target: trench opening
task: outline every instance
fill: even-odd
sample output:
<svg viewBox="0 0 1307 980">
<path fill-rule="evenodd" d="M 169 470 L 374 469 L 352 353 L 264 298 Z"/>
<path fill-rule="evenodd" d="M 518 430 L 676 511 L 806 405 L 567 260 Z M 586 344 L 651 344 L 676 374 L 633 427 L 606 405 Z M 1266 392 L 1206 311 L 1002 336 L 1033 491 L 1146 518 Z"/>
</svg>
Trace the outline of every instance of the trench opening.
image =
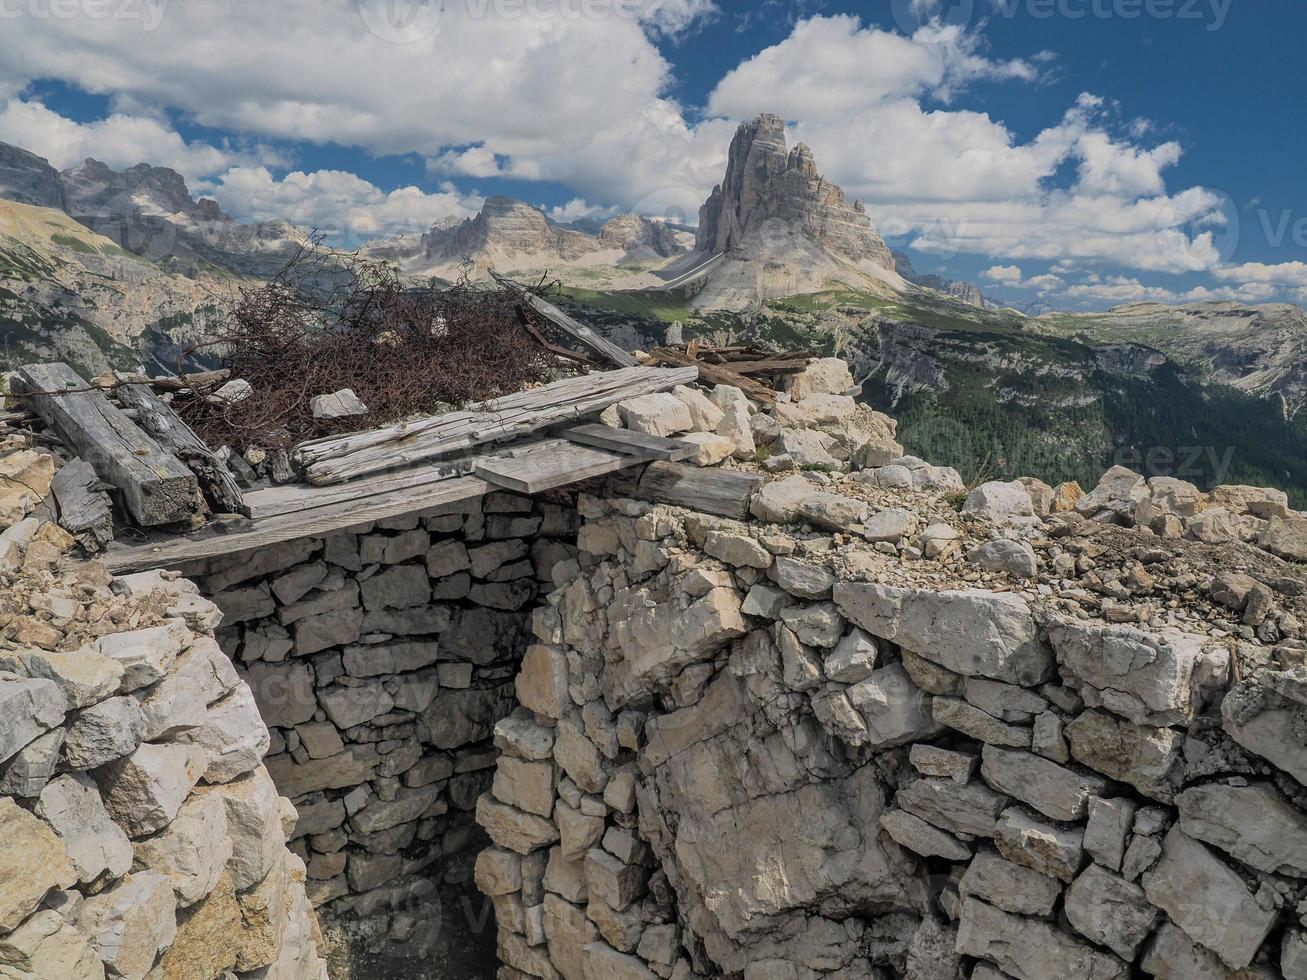
<svg viewBox="0 0 1307 980">
<path fill-rule="evenodd" d="M 490 841 L 475 820 L 476 801 L 495 779 L 494 726 L 516 708 L 515 678 L 530 637 L 536 598 L 553 589 L 553 565 L 574 556 L 579 514 L 566 494 L 542 501 L 504 492 L 482 498 L 321 537 L 301 539 L 180 568 L 225 612 L 217 640 L 251 688 L 273 742 L 265 762 L 279 791 L 294 803 L 300 816 L 290 846 L 308 866 L 307 895 L 320 915 L 332 977 L 383 977 L 410 980 L 477 980 L 495 977 L 497 923 L 492 901 L 477 890 L 472 877 L 476 856 Z"/>
</svg>

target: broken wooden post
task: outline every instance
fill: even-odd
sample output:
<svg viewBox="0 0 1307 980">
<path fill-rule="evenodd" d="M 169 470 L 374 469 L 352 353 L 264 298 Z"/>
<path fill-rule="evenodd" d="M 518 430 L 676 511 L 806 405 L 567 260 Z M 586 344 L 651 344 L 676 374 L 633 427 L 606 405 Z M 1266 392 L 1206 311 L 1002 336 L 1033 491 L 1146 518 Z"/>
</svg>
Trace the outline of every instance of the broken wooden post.
<svg viewBox="0 0 1307 980">
<path fill-rule="evenodd" d="M 65 363 L 27 365 L 18 369 L 12 381 L 13 393 L 34 410 L 68 447 L 89 463 L 102 480 L 119 491 L 127 512 L 138 525 L 146 527 L 190 521 L 195 514 L 199 500 L 196 476 L 111 403 L 102 391 L 88 390 L 91 386 Z"/>
</svg>

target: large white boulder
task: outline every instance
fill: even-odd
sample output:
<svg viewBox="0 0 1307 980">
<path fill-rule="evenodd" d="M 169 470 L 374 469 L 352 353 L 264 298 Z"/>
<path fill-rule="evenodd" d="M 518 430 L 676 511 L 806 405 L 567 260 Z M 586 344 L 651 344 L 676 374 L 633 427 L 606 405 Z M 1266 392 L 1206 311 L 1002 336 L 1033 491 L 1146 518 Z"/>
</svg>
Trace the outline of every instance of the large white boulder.
<svg viewBox="0 0 1307 980">
<path fill-rule="evenodd" d="M 1192 839 L 1178 827 L 1173 827 L 1165 838 L 1161 861 L 1141 879 L 1148 900 L 1166 912 L 1170 919 L 1195 941 L 1215 953 L 1233 970 L 1241 970 L 1249 965 L 1278 917 L 1275 908 L 1263 908 L 1238 874 L 1220 860 L 1204 845 Z"/>
<path fill-rule="evenodd" d="M 1027 601 L 1009 593 L 996 594 L 980 590 L 919 590 L 857 582 L 838 582 L 834 588 L 834 601 L 847 618 L 876 637 L 889 640 L 922 657 L 959 674 L 990 678 L 1024 686 L 1036 686 L 1053 673 L 1053 655 L 1042 641 Z"/>
</svg>

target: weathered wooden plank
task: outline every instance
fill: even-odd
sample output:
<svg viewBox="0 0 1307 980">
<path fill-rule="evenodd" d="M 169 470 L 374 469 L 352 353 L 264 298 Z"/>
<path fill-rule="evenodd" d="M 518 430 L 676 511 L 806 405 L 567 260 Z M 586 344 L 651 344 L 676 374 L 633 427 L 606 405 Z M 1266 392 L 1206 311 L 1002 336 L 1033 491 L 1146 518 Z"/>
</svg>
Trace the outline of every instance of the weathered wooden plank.
<svg viewBox="0 0 1307 980">
<path fill-rule="evenodd" d="M 520 458 L 487 460 L 475 466 L 475 475 L 504 488 L 527 494 L 532 494 L 618 471 L 649 458 L 564 443 L 555 449 L 534 453 Z"/>
<path fill-rule="evenodd" d="M 137 424 L 177 457 L 195 473 L 206 500 L 215 513 L 249 514 L 242 492 L 228 468 L 177 414 L 146 385 L 127 384 L 116 390 L 117 397 L 125 405 L 136 410 Z"/>
<path fill-rule="evenodd" d="M 58 511 L 58 522 L 88 552 L 98 552 L 114 539 L 112 504 L 93 468 L 82 459 L 76 459 L 60 468 L 50 486 Z"/>
<path fill-rule="evenodd" d="M 500 285 L 518 292 L 526 305 L 594 353 L 620 367 L 634 367 L 637 363 L 633 356 L 628 352 L 604 338 L 591 328 L 582 324 L 558 308 L 516 282 L 491 270 L 490 275 Z"/>
<path fill-rule="evenodd" d="M 395 492 L 414 490 L 461 476 L 472 475 L 477 464 L 489 459 L 521 457 L 530 453 L 569 445 L 563 439 L 545 439 L 535 442 L 512 446 L 498 452 L 442 460 L 403 470 L 326 486 L 285 485 L 257 490 L 246 497 L 253 518 L 257 520 L 329 505 L 362 500 L 368 497 Z"/>
<path fill-rule="evenodd" d="M 655 502 L 668 504 L 715 515 L 736 518 L 746 518 L 752 496 L 766 481 L 762 475 L 659 461 L 649 464 L 633 489 L 637 497 Z"/>
<path fill-rule="evenodd" d="M 127 545 L 121 541 L 111 545 L 104 559 L 111 571 L 118 574 L 157 568 L 175 568 L 187 562 L 259 548 L 299 538 L 321 536 L 407 514 L 432 511 L 478 498 L 496 489 L 494 485 L 475 476 L 444 480 L 436 485 L 421 486 L 262 519 L 233 518 L 216 521 L 196 533 L 164 537 L 141 544 Z"/>
<path fill-rule="evenodd" d="M 370 431 L 309 441 L 296 448 L 295 455 L 311 484 L 332 484 L 421 462 L 486 443 L 507 440 L 563 422 L 581 419 L 627 398 L 666 390 L 697 378 L 695 368 L 666 369 L 640 367 L 580 376 L 498 398 L 475 408 Z"/>
<path fill-rule="evenodd" d="M 684 352 L 666 348 L 655 348 L 651 353 L 652 357 L 662 363 L 671 365 L 692 366 L 697 369 L 699 381 L 708 384 L 725 384 L 740 388 L 748 397 L 763 404 L 770 405 L 775 403 L 777 398 L 774 390 L 723 365 L 712 364 L 692 358 Z"/>
<path fill-rule="evenodd" d="M 72 450 L 92 465 L 99 477 L 116 488 L 129 515 L 143 527 L 190 521 L 199 507 L 198 485 L 195 475 L 110 402 L 103 392 L 81 390 L 89 385 L 65 363 L 27 365 L 18 369 L 10 386 L 48 424 Z M 73 394 L 51 394 L 73 390 Z"/>
<path fill-rule="evenodd" d="M 625 429 L 618 429 L 598 423 L 592 423 L 563 429 L 559 434 L 569 441 L 596 448 L 654 459 L 669 461 L 680 461 L 688 458 L 697 452 L 698 447 L 686 441 L 666 438 Z"/>
</svg>

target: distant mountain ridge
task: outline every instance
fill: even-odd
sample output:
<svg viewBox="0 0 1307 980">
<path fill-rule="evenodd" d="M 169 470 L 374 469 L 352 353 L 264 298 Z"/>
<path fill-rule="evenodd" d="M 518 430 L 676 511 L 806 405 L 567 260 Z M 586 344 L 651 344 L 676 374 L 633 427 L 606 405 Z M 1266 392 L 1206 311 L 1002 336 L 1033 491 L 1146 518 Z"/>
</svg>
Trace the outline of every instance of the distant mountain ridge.
<svg viewBox="0 0 1307 980">
<path fill-rule="evenodd" d="M 57 209 L 130 252 L 156 262 L 184 275 L 193 275 L 205 270 L 255 276 L 270 276 L 309 235 L 285 220 L 246 225 L 225 214 L 215 200 L 193 197 L 182 175 L 174 170 L 142 163 L 119 172 L 92 158 L 61 172 L 39 156 L 0 142 L 0 198 L 23 204 Z"/>
<path fill-rule="evenodd" d="M 967 304 L 979 307 L 986 307 L 990 305 L 977 285 L 969 282 L 957 281 L 935 274 L 919 274 L 915 269 L 909 255 L 896 251 L 892 253 L 896 269 L 902 277 L 913 284 L 929 288 L 953 297 Z"/>
<path fill-rule="evenodd" d="M 1095 345 L 1129 343 L 1151 346 L 1196 375 L 1258 396 L 1282 398 L 1287 416 L 1296 416 L 1307 404 L 1307 315 L 1301 307 L 1289 304 L 1242 305 L 1230 302 L 1212 302 L 1171 307 L 1155 303 L 1130 304 L 1100 313 L 1047 313 L 1030 322 L 1032 330 L 1065 337 L 1074 337 Z"/>
<path fill-rule="evenodd" d="M 365 255 L 393 262 L 409 273 L 450 277 L 460 272 L 466 262 L 478 276 L 492 267 L 505 272 L 545 270 L 556 272 L 602 266 L 656 265 L 687 251 L 687 245 L 665 221 L 634 214 L 620 215 L 598 225 L 594 232 L 552 221 L 541 210 L 522 201 L 501 195 L 488 196 L 476 216 L 462 220 L 442 219 L 420 236 L 401 236 L 372 242 L 362 250 Z"/>
<path fill-rule="evenodd" d="M 180 173 L 144 164 L 120 172 L 92 159 L 60 173 L 40 155 L 0 142 L 0 339 L 5 367 L 50 358 L 64 359 L 91 376 L 110 368 L 176 370 L 180 356 L 220 335 L 224 308 L 244 283 L 256 281 L 280 267 L 307 236 L 286 222 L 245 225 L 224 214 L 214 201 L 193 199 Z M 214 359 L 219 350 L 203 345 L 191 363 Z"/>
</svg>

